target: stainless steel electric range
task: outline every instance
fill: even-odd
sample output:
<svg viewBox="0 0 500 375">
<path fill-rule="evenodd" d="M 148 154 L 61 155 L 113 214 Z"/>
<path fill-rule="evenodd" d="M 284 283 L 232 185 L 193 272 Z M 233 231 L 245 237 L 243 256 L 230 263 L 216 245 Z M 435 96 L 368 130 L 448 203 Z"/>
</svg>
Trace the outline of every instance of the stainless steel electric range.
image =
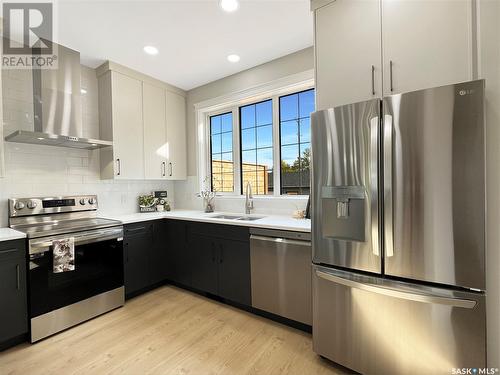
<svg viewBox="0 0 500 375">
<path fill-rule="evenodd" d="M 116 308 L 124 305 L 123 252 L 123 227 L 120 221 L 101 218 L 97 217 L 98 202 L 96 195 L 75 196 L 9 199 L 9 226 L 27 234 L 28 263 L 29 311 L 31 330 L 31 342 L 35 342 L 46 337 Z M 74 270 L 63 272 L 54 272 L 54 242 L 69 239 L 74 245 Z"/>
</svg>

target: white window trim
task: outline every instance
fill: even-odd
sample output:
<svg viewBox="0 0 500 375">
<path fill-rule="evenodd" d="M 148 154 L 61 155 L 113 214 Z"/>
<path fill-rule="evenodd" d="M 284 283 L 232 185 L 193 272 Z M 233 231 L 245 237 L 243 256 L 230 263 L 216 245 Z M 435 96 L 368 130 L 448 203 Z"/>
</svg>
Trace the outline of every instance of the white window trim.
<svg viewBox="0 0 500 375">
<path fill-rule="evenodd" d="M 233 159 L 235 171 L 234 176 L 234 192 L 218 192 L 217 195 L 223 197 L 241 197 L 240 158 L 239 113 L 239 107 L 245 105 L 269 99 L 273 100 L 273 152 L 274 188 L 273 195 L 256 195 L 255 198 L 265 198 L 296 199 L 305 196 L 282 196 L 280 186 L 280 151 L 275 140 L 279 140 L 279 97 L 297 92 L 314 88 L 314 70 L 309 70 L 257 86 L 194 104 L 197 122 L 197 149 L 198 159 L 197 168 L 200 191 L 207 187 L 204 180 L 208 177 L 210 180 L 211 160 L 209 143 L 210 139 L 210 116 L 229 112 L 233 112 Z"/>
</svg>

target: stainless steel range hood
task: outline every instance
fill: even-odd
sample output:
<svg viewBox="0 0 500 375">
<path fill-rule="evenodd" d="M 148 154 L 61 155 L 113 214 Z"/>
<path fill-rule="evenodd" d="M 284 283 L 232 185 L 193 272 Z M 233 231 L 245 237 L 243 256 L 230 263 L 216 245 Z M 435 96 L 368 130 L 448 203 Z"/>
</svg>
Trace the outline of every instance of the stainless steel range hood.
<svg viewBox="0 0 500 375">
<path fill-rule="evenodd" d="M 58 64 L 58 69 L 33 69 L 33 80 L 34 126 L 33 130 L 18 130 L 6 136 L 5 141 L 24 143 L 88 149 L 94 149 L 112 146 L 112 142 L 83 137 L 83 131 L 80 78 L 80 53 L 63 46 L 54 44 L 54 48 L 57 52 Z"/>
</svg>

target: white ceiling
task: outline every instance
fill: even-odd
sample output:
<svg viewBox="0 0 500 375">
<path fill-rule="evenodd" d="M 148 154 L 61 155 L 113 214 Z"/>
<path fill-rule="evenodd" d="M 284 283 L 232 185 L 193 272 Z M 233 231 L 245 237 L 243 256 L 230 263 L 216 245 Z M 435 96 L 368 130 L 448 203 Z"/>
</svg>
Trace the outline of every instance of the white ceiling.
<svg viewBox="0 0 500 375">
<path fill-rule="evenodd" d="M 309 9 L 309 0 L 242 0 L 237 12 L 227 13 L 219 8 L 217 0 L 113 1 L 75 0 L 59 0 L 57 4 L 55 41 L 81 52 L 81 63 L 94 68 L 109 59 L 187 90 L 266 62 L 312 45 L 313 34 L 312 15 Z M 157 56 L 146 55 L 143 51 L 144 45 L 155 45 L 160 51 Z M 240 62 L 233 64 L 225 60 L 228 54 L 237 54 L 241 56 Z"/>
</svg>

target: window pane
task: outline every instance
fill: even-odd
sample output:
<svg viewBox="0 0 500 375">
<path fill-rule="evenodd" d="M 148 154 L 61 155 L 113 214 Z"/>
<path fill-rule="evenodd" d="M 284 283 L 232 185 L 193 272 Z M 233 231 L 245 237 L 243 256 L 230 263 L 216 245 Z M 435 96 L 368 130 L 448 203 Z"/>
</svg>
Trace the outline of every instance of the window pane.
<svg viewBox="0 0 500 375">
<path fill-rule="evenodd" d="M 216 134 L 221 132 L 221 117 L 219 116 L 213 116 L 210 118 L 211 128 L 211 134 Z"/>
<path fill-rule="evenodd" d="M 253 149 L 256 148 L 256 141 L 255 128 L 251 127 L 253 128 L 246 129 L 242 129 L 241 132 L 241 146 L 243 150 Z"/>
<path fill-rule="evenodd" d="M 227 132 L 232 131 L 232 113 L 228 113 L 221 116 L 221 124 L 222 122 L 221 131 L 223 132 Z"/>
<path fill-rule="evenodd" d="M 299 115 L 301 118 L 308 117 L 309 117 L 312 111 L 313 113 L 315 109 L 314 100 L 314 90 L 309 90 L 298 94 L 300 95 L 299 96 L 299 107 L 300 111 Z"/>
<path fill-rule="evenodd" d="M 258 194 L 257 191 L 258 191 L 257 184 L 257 174 L 255 170 L 251 171 L 243 171 L 242 175 L 243 191 L 245 191 L 248 181 L 250 184 L 252 189 L 252 193 L 254 194 Z"/>
<path fill-rule="evenodd" d="M 256 104 L 256 125 L 258 126 L 263 125 L 272 124 L 272 100 L 267 100 L 267 101 Z"/>
<path fill-rule="evenodd" d="M 233 158 L 232 160 L 233 155 L 232 152 L 227 152 L 229 153 L 222 153 L 221 156 L 222 154 L 221 160 L 225 161 L 229 161 L 232 162 Z"/>
<path fill-rule="evenodd" d="M 254 166 L 256 165 L 256 152 L 255 150 L 251 150 L 249 151 L 242 151 L 242 163 L 247 165 L 250 164 Z"/>
<path fill-rule="evenodd" d="M 219 134 L 217 135 L 212 135 L 211 144 L 211 148 L 212 154 L 220 153 L 221 151 L 221 135 Z"/>
<path fill-rule="evenodd" d="M 230 192 L 234 191 L 234 175 L 233 152 L 233 146 L 232 117 L 232 112 L 210 117 L 211 133 L 211 168 L 212 190 L 222 192 Z"/>
<path fill-rule="evenodd" d="M 249 106 L 240 107 L 240 124 L 242 129 L 255 126 L 255 105 L 247 105 Z"/>
<path fill-rule="evenodd" d="M 294 163 L 296 163 L 298 159 L 299 151 L 299 147 L 297 143 L 296 145 L 294 145 L 282 146 L 281 149 L 282 169 L 287 169 L 293 168 Z"/>
<path fill-rule="evenodd" d="M 280 126 L 281 140 L 281 194 L 298 195 L 310 194 L 310 147 L 311 136 L 310 113 L 315 110 L 314 103 L 314 89 L 280 98 L 280 112 L 282 120 Z M 296 104 L 294 108 L 294 100 Z"/>
<path fill-rule="evenodd" d="M 293 120 L 293 121 L 282 122 L 281 125 L 281 144 L 283 145 L 290 144 L 294 144 L 299 142 L 298 137 L 298 127 L 297 120 Z"/>
<path fill-rule="evenodd" d="M 267 125 L 269 126 L 262 126 L 257 128 L 257 147 L 259 148 L 268 147 L 272 147 L 273 143 L 272 138 L 272 125 Z"/>
<path fill-rule="evenodd" d="M 271 148 L 259 149 L 257 151 L 257 194 L 272 194 L 273 190 L 273 151 L 272 146 Z"/>
<path fill-rule="evenodd" d="M 280 120 L 285 121 L 298 118 L 298 95 L 296 94 L 285 96 L 280 98 Z"/>
<path fill-rule="evenodd" d="M 310 130 L 311 132 L 310 125 L 310 117 L 299 120 L 300 124 L 300 141 L 301 143 L 306 142 L 310 142 L 311 138 L 310 137 Z"/>
<path fill-rule="evenodd" d="M 228 132 L 226 133 L 222 133 L 221 136 L 222 142 L 221 151 L 224 152 L 232 152 L 232 132 Z"/>
</svg>

